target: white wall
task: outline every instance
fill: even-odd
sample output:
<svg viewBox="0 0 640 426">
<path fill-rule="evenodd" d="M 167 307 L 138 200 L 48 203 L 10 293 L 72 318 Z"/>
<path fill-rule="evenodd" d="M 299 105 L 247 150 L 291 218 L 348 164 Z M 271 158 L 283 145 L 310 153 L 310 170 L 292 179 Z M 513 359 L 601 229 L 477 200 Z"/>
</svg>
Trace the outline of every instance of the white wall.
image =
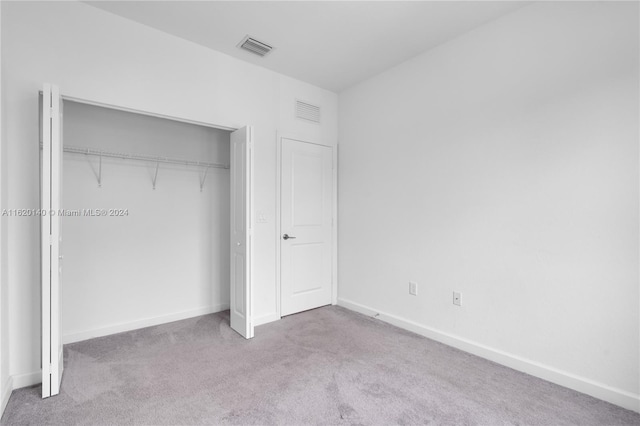
<svg viewBox="0 0 640 426">
<path fill-rule="evenodd" d="M 275 268 L 275 237 L 276 133 L 294 131 L 309 139 L 316 139 L 330 145 L 335 143 L 337 99 L 336 95 L 146 27 L 78 2 L 3 3 L 2 24 L 2 48 L 6 101 L 3 122 L 12 124 L 7 129 L 6 147 L 11 158 L 7 173 L 8 206 L 15 208 L 38 208 L 38 148 L 37 93 L 43 81 L 59 84 L 63 95 L 230 127 L 238 127 L 248 124 L 255 125 L 255 209 L 263 212 L 268 222 L 256 224 L 254 236 L 254 314 L 258 323 L 277 319 Z M 10 369 L 16 387 L 39 381 L 40 348 L 40 301 L 38 255 L 38 225 L 36 219 L 10 218 L 6 237 L 8 246 L 8 283 L 11 296 L 10 317 Z M 280 115 L 281 105 L 293 104 L 292 93 L 305 92 L 295 97 L 320 99 L 327 119 L 321 127 L 309 124 L 298 124 L 293 118 Z"/>
<path fill-rule="evenodd" d="M 9 351 L 8 318 L 9 314 L 8 295 L 8 281 L 6 277 L 7 268 L 6 266 L 7 252 L 6 248 L 7 222 L 7 218 L 0 214 L 0 416 L 1 416 L 8 401 L 11 391 L 11 385 L 9 373 Z M 4 111 L 4 96 L 3 89 L 5 85 L 4 80 L 4 73 L 1 72 L 3 60 L 0 56 L 0 213 L 6 205 L 6 177 L 7 165 L 5 151 L 6 131 L 6 127 L 2 118 L 2 111 Z M 1 27 L 3 6 L 0 2 L 0 29 Z M 0 46 L 2 43 L 1 30 L 0 32 Z"/>
<path fill-rule="evenodd" d="M 101 186 L 98 188 L 99 158 L 67 153 L 64 157 L 63 207 L 73 214 L 89 209 L 126 209 L 126 216 L 67 216 L 63 218 L 63 341 L 71 342 L 125 330 L 228 309 L 229 305 L 229 169 L 209 169 L 201 193 L 199 180 L 205 175 L 202 168 L 159 164 L 155 191 L 152 184 L 156 164 L 128 160 L 103 158 Z M 230 132 L 71 102 L 64 102 L 64 143 L 69 146 L 77 146 L 112 152 L 136 154 L 229 164 Z"/>
<path fill-rule="evenodd" d="M 478 28 L 340 94 L 339 233 L 339 303 L 366 313 L 380 313 L 382 318 L 459 347 L 639 411 L 639 339 L 638 238 L 639 202 L 638 149 L 638 4 L 609 2 L 545 2 L 534 4 Z M 407 294 L 410 279 L 420 284 L 417 297 Z M 452 305 L 452 291 L 462 292 L 462 307 Z"/>
</svg>

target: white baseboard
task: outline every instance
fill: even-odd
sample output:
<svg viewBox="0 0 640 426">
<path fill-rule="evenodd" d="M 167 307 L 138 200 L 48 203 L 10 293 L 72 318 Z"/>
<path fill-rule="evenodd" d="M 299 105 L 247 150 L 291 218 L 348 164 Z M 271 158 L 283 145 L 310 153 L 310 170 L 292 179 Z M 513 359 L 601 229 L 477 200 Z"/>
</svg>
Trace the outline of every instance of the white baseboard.
<svg viewBox="0 0 640 426">
<path fill-rule="evenodd" d="M 13 390 L 13 382 L 12 377 L 8 377 L 6 382 L 0 390 L 0 418 L 3 414 Z"/>
<path fill-rule="evenodd" d="M 254 326 L 258 326 L 272 322 L 280 319 L 280 316 L 275 312 L 276 313 L 272 313 L 258 317 L 253 319 Z"/>
<path fill-rule="evenodd" d="M 39 370 L 34 372 L 22 374 L 14 375 L 12 377 L 12 388 L 13 390 L 34 385 L 42 383 L 42 372 L 43 371 Z"/>
<path fill-rule="evenodd" d="M 640 412 L 640 395 L 632 393 L 616 388 L 531 360 L 490 347 L 464 338 L 440 331 L 394 315 L 379 311 L 375 309 L 346 299 L 338 298 L 338 305 L 362 314 L 373 317 L 393 325 L 416 333 L 434 340 L 523 372 L 611 403 L 636 412 Z"/>
<path fill-rule="evenodd" d="M 138 329 L 162 324 L 194 317 L 219 312 L 230 308 L 228 304 L 220 304 L 213 306 L 185 311 L 129 322 L 116 324 L 97 329 L 73 332 L 68 333 L 63 335 L 63 344 L 67 344 L 109 335 Z"/>
</svg>

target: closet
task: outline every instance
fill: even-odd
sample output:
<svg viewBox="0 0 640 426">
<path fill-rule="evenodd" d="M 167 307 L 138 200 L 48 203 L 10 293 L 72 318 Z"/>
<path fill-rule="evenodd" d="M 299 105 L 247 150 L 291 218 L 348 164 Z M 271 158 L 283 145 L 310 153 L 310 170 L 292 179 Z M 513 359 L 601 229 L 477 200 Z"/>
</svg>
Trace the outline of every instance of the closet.
<svg viewBox="0 0 640 426">
<path fill-rule="evenodd" d="M 62 205 L 67 215 L 62 218 L 64 264 L 62 296 L 63 315 L 62 320 L 63 344 L 155 323 L 229 309 L 229 154 L 230 132 L 222 130 L 73 102 L 65 101 L 63 135 L 64 144 Z"/>
<path fill-rule="evenodd" d="M 127 110 L 61 97 L 57 87 L 45 84 L 41 99 L 42 324 L 43 397 L 58 394 L 63 370 L 62 344 L 224 310 L 231 308 L 231 326 L 247 339 L 254 336 L 250 321 L 251 243 L 251 127 L 234 130 Z"/>
</svg>

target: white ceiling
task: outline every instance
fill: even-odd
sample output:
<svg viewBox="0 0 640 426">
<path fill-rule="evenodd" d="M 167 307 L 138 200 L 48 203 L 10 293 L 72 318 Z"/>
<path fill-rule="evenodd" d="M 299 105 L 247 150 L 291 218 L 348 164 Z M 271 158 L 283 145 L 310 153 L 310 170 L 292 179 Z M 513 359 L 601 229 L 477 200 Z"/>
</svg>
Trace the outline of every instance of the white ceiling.
<svg viewBox="0 0 640 426">
<path fill-rule="evenodd" d="M 104 10 L 232 56 L 335 92 L 339 92 L 423 52 L 489 21 L 506 14 L 528 3 L 512 1 L 274 1 L 93 1 L 87 3 Z M 246 34 L 276 47 L 270 54 L 262 58 L 237 48 L 237 45 Z"/>
</svg>

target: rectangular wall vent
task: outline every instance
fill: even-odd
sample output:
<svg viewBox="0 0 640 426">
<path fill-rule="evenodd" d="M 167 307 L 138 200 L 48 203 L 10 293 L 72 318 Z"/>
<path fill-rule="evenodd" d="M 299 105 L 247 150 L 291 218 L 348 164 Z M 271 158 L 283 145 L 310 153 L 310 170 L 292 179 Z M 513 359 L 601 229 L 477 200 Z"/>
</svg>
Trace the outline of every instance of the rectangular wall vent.
<svg viewBox="0 0 640 426">
<path fill-rule="evenodd" d="M 259 56 L 264 57 L 273 50 L 273 46 L 271 46 L 263 42 L 257 40 L 247 35 L 237 46 L 238 47 Z"/>
<path fill-rule="evenodd" d="M 316 123 L 320 123 L 320 107 L 300 100 L 296 100 L 295 113 L 297 118 Z"/>
</svg>

